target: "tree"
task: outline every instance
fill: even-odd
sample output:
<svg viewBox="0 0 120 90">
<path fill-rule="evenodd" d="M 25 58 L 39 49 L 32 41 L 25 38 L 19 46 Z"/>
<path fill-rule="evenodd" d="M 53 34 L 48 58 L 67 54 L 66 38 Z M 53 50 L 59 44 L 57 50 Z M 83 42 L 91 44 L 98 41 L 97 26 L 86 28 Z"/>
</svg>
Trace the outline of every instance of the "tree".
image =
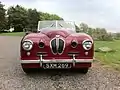
<svg viewBox="0 0 120 90">
<path fill-rule="evenodd" d="M 120 33 L 116 33 L 115 32 L 114 37 L 116 40 L 120 40 Z"/>
<path fill-rule="evenodd" d="M 19 32 L 17 31 L 23 31 L 23 27 L 24 29 L 27 24 L 27 10 L 24 8 L 18 5 L 17 4 L 14 8 L 13 6 L 9 8 L 7 13 L 8 15 L 8 21 L 9 27 L 14 27 L 15 31 Z"/>
<path fill-rule="evenodd" d="M 33 29 L 33 28 L 36 29 L 38 24 L 38 22 L 40 19 L 39 14 L 36 9 L 31 10 L 33 9 L 28 9 L 27 14 L 28 15 L 27 20 L 28 21 L 27 26 L 28 28 Z"/>
<path fill-rule="evenodd" d="M 75 26 L 76 32 L 79 33 L 80 32 L 80 28 L 76 25 Z"/>
<path fill-rule="evenodd" d="M 64 19 L 55 14 L 51 14 L 50 16 L 50 20 L 62 20 Z"/>
<path fill-rule="evenodd" d="M 51 14 L 47 13 L 39 12 L 40 14 L 40 20 L 62 20 L 64 19 L 55 14 Z"/>
<path fill-rule="evenodd" d="M 88 33 L 88 25 L 84 23 L 81 23 L 80 26 L 80 30 L 86 33 Z"/>
<path fill-rule="evenodd" d="M 4 9 L 4 5 L 0 2 L 0 30 L 1 32 L 4 28 L 5 30 L 6 24 L 5 11 L 7 10 Z"/>
<path fill-rule="evenodd" d="M 93 28 L 89 27 L 88 30 L 88 34 L 93 37 L 93 30 L 94 32 Z"/>
</svg>

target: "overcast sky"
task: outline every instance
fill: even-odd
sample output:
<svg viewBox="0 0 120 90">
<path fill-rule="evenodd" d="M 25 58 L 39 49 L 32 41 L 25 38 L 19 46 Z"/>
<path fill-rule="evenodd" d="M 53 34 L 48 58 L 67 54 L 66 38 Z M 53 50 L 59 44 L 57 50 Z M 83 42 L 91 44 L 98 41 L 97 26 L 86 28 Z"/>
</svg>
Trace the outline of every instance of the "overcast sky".
<svg viewBox="0 0 120 90">
<path fill-rule="evenodd" d="M 120 0 L 1 0 L 2 3 L 6 5 L 5 6 L 6 8 L 12 5 L 14 5 L 18 4 L 23 6 L 27 8 L 35 8 L 39 11 L 41 11 L 51 13 L 57 14 L 62 17 L 65 19 L 63 20 L 72 21 L 76 21 L 74 22 L 79 23 L 83 22 L 86 23 L 91 26 L 94 27 L 104 27 L 108 29 L 108 31 L 117 32 L 119 31 L 120 33 Z"/>
</svg>

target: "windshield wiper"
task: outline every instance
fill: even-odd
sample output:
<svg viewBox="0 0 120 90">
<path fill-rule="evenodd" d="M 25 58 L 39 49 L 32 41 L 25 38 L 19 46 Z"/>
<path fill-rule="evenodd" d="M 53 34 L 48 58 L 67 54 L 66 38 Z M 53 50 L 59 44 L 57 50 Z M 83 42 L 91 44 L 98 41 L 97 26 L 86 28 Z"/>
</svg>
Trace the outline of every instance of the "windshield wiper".
<svg viewBox="0 0 120 90">
<path fill-rule="evenodd" d="M 49 26 L 52 27 L 53 27 L 54 23 Z"/>
<path fill-rule="evenodd" d="M 64 26 L 60 24 L 59 24 L 62 28 Z"/>
</svg>

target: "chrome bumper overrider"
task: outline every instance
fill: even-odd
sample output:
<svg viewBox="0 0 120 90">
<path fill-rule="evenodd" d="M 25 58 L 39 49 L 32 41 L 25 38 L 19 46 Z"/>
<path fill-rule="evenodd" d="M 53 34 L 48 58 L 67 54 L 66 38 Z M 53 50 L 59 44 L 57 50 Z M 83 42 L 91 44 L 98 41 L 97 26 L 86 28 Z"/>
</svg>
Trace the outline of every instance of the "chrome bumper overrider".
<svg viewBox="0 0 120 90">
<path fill-rule="evenodd" d="M 74 54 L 72 59 L 58 59 L 52 60 L 44 59 L 46 60 L 42 59 L 42 55 L 41 55 L 39 60 L 20 60 L 21 64 L 25 64 L 34 63 L 40 63 L 41 67 L 42 65 L 42 63 L 73 63 L 73 66 L 75 66 L 75 63 L 92 63 L 93 59 L 75 59 L 75 58 Z"/>
</svg>

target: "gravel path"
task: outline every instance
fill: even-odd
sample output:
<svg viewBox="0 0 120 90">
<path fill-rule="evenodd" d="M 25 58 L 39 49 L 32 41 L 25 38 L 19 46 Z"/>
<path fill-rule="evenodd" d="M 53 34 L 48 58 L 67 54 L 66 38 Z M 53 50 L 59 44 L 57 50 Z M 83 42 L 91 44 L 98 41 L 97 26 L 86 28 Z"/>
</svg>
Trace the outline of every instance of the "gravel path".
<svg viewBox="0 0 120 90">
<path fill-rule="evenodd" d="M 19 43 L 21 38 L 19 37 L 10 37 L 0 36 L 0 76 L 0 90 L 120 90 L 120 73 L 116 71 L 105 69 L 107 68 L 104 68 L 98 64 L 97 63 L 97 62 L 93 64 L 93 66 L 86 75 L 71 71 L 60 71 L 62 70 L 56 71 L 43 71 L 39 70 L 33 73 L 34 74 L 26 75 L 22 70 L 19 61 Z"/>
</svg>

